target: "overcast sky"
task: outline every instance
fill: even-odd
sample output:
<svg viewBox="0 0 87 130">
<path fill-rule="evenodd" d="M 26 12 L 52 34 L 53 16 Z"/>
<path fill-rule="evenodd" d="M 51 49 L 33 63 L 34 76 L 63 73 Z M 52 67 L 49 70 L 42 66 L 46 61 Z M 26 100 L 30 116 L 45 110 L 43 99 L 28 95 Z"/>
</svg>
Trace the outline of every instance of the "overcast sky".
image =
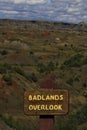
<svg viewBox="0 0 87 130">
<path fill-rule="evenodd" d="M 77 23 L 83 21 L 87 23 L 87 0 L 0 0 L 0 18 L 20 19 L 31 20 L 44 20 L 57 21 L 68 22 Z"/>
</svg>

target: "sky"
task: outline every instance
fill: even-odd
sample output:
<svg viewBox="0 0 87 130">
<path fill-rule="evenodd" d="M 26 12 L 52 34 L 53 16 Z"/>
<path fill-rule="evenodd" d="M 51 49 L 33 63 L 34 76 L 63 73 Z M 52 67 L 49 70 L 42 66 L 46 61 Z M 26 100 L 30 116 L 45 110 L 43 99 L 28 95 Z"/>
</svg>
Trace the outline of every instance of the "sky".
<svg viewBox="0 0 87 130">
<path fill-rule="evenodd" d="M 76 23 L 82 22 L 82 21 L 87 23 L 87 0 L 0 0 L 0 18 L 6 19 L 10 19 L 31 20 L 46 20 L 51 21 L 66 22 L 71 23 L 69 22 Z"/>
</svg>

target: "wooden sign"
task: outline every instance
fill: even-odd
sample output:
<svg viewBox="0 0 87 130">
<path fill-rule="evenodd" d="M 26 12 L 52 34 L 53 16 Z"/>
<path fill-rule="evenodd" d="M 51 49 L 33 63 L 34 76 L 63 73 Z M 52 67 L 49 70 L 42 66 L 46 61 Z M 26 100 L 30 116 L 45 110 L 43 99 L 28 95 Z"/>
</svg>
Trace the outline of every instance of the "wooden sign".
<svg viewBox="0 0 87 130">
<path fill-rule="evenodd" d="M 38 91 L 34 90 L 26 91 L 24 95 L 24 110 L 25 114 L 34 116 L 45 115 L 62 115 L 67 114 L 68 110 L 68 92 L 67 90 L 53 89 L 39 89 L 41 90 L 36 90 Z"/>
</svg>

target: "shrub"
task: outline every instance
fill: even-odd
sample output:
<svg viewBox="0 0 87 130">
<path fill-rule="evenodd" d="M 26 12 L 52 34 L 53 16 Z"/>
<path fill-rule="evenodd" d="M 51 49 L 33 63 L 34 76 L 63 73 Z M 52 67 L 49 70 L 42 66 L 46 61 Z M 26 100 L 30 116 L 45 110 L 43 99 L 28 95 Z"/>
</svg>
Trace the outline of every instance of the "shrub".
<svg viewBox="0 0 87 130">
<path fill-rule="evenodd" d="M 87 127 L 85 125 L 84 127 L 79 130 L 87 130 Z"/>
<path fill-rule="evenodd" d="M 9 128 L 12 128 L 16 130 L 27 130 L 31 129 L 31 127 L 22 123 L 21 121 L 15 120 L 11 117 L 13 116 L 6 115 L 8 116 L 4 115 L 2 115 L 0 116 L 3 121 L 9 126 L 11 127 Z"/>
<path fill-rule="evenodd" d="M 69 45 L 65 44 L 63 45 L 66 47 Z"/>
<path fill-rule="evenodd" d="M 33 55 L 35 53 L 32 51 L 30 51 L 30 55 Z"/>
<path fill-rule="evenodd" d="M 83 94 L 84 97 L 87 98 L 87 91 L 84 91 Z"/>
<path fill-rule="evenodd" d="M 36 73 L 28 73 L 24 75 L 26 76 L 25 77 L 32 82 L 37 82 L 38 79 L 37 78 L 35 74 Z"/>
<path fill-rule="evenodd" d="M 79 125 L 80 124 L 81 124 L 87 121 L 87 104 L 83 106 L 83 108 L 76 113 L 76 117 Z"/>
<path fill-rule="evenodd" d="M 6 83 L 8 85 L 12 85 L 12 76 L 9 74 L 4 74 L 2 78 L 3 78 L 3 79 Z"/>
<path fill-rule="evenodd" d="M 8 51 L 4 50 L 0 52 L 2 56 L 3 55 L 7 55 L 8 53 Z"/>
<path fill-rule="evenodd" d="M 55 70 L 55 66 L 53 62 L 51 61 L 50 61 L 47 66 L 47 72 L 50 72 Z"/>
<path fill-rule="evenodd" d="M 3 66 L 4 67 L 9 70 L 11 70 L 12 69 L 12 65 L 7 63 L 4 63 Z"/>
<path fill-rule="evenodd" d="M 18 66 L 14 67 L 14 70 L 21 75 L 24 75 L 24 72 L 22 68 Z"/>
<path fill-rule="evenodd" d="M 49 61 L 47 65 L 45 65 L 42 63 L 38 64 L 38 71 L 41 73 L 45 73 L 43 72 L 49 73 L 55 70 L 56 66 L 51 60 L 50 63 Z"/>
<path fill-rule="evenodd" d="M 5 64 L 0 64 L 0 73 L 3 74 L 7 72 L 7 70 L 11 70 L 12 72 L 12 65 L 11 65 L 7 63 L 3 63 Z"/>
<path fill-rule="evenodd" d="M 6 68 L 2 65 L 0 65 L 0 72 L 1 74 L 6 73 Z"/>
<path fill-rule="evenodd" d="M 80 81 L 79 77 L 75 77 L 74 79 L 77 83 L 78 82 Z"/>
<path fill-rule="evenodd" d="M 67 79 L 67 84 L 71 85 L 72 87 L 73 83 L 73 79 L 71 77 L 68 81 Z"/>
<path fill-rule="evenodd" d="M 84 82 L 83 85 L 84 88 L 86 88 L 87 86 L 86 82 Z"/>
<path fill-rule="evenodd" d="M 46 65 L 45 65 L 42 63 L 41 63 L 36 66 L 38 66 L 38 70 L 41 74 L 42 73 L 46 72 Z"/>
<path fill-rule="evenodd" d="M 68 59 L 64 62 L 63 66 L 72 67 L 80 67 L 83 63 L 82 62 L 82 58 L 81 60 L 82 56 L 81 54 L 77 54 L 73 56 Z"/>
<path fill-rule="evenodd" d="M 77 130 L 77 123 L 76 119 L 73 115 L 69 115 L 67 119 L 66 117 L 64 120 L 64 118 L 60 120 L 58 120 L 57 130 Z"/>
<path fill-rule="evenodd" d="M 86 65 L 87 63 L 87 57 L 86 57 L 83 62 L 83 65 Z"/>
</svg>

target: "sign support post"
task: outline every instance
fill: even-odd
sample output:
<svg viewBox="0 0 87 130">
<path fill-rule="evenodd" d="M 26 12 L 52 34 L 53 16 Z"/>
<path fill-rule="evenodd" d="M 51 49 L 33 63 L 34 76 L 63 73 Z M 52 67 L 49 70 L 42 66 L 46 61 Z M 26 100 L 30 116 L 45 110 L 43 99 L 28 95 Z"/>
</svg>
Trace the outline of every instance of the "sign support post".
<svg viewBox="0 0 87 130">
<path fill-rule="evenodd" d="M 43 115 L 41 116 L 40 117 L 40 130 L 54 130 L 54 116 L 52 115 L 45 116 Z"/>
<path fill-rule="evenodd" d="M 40 121 L 40 130 L 54 130 L 54 116 L 52 115 L 42 115 L 39 117 Z M 43 89 L 53 89 L 55 86 L 55 76 L 54 75 L 50 75 L 49 77 L 48 75 L 48 78 L 42 82 L 41 81 L 40 88 Z"/>
</svg>

